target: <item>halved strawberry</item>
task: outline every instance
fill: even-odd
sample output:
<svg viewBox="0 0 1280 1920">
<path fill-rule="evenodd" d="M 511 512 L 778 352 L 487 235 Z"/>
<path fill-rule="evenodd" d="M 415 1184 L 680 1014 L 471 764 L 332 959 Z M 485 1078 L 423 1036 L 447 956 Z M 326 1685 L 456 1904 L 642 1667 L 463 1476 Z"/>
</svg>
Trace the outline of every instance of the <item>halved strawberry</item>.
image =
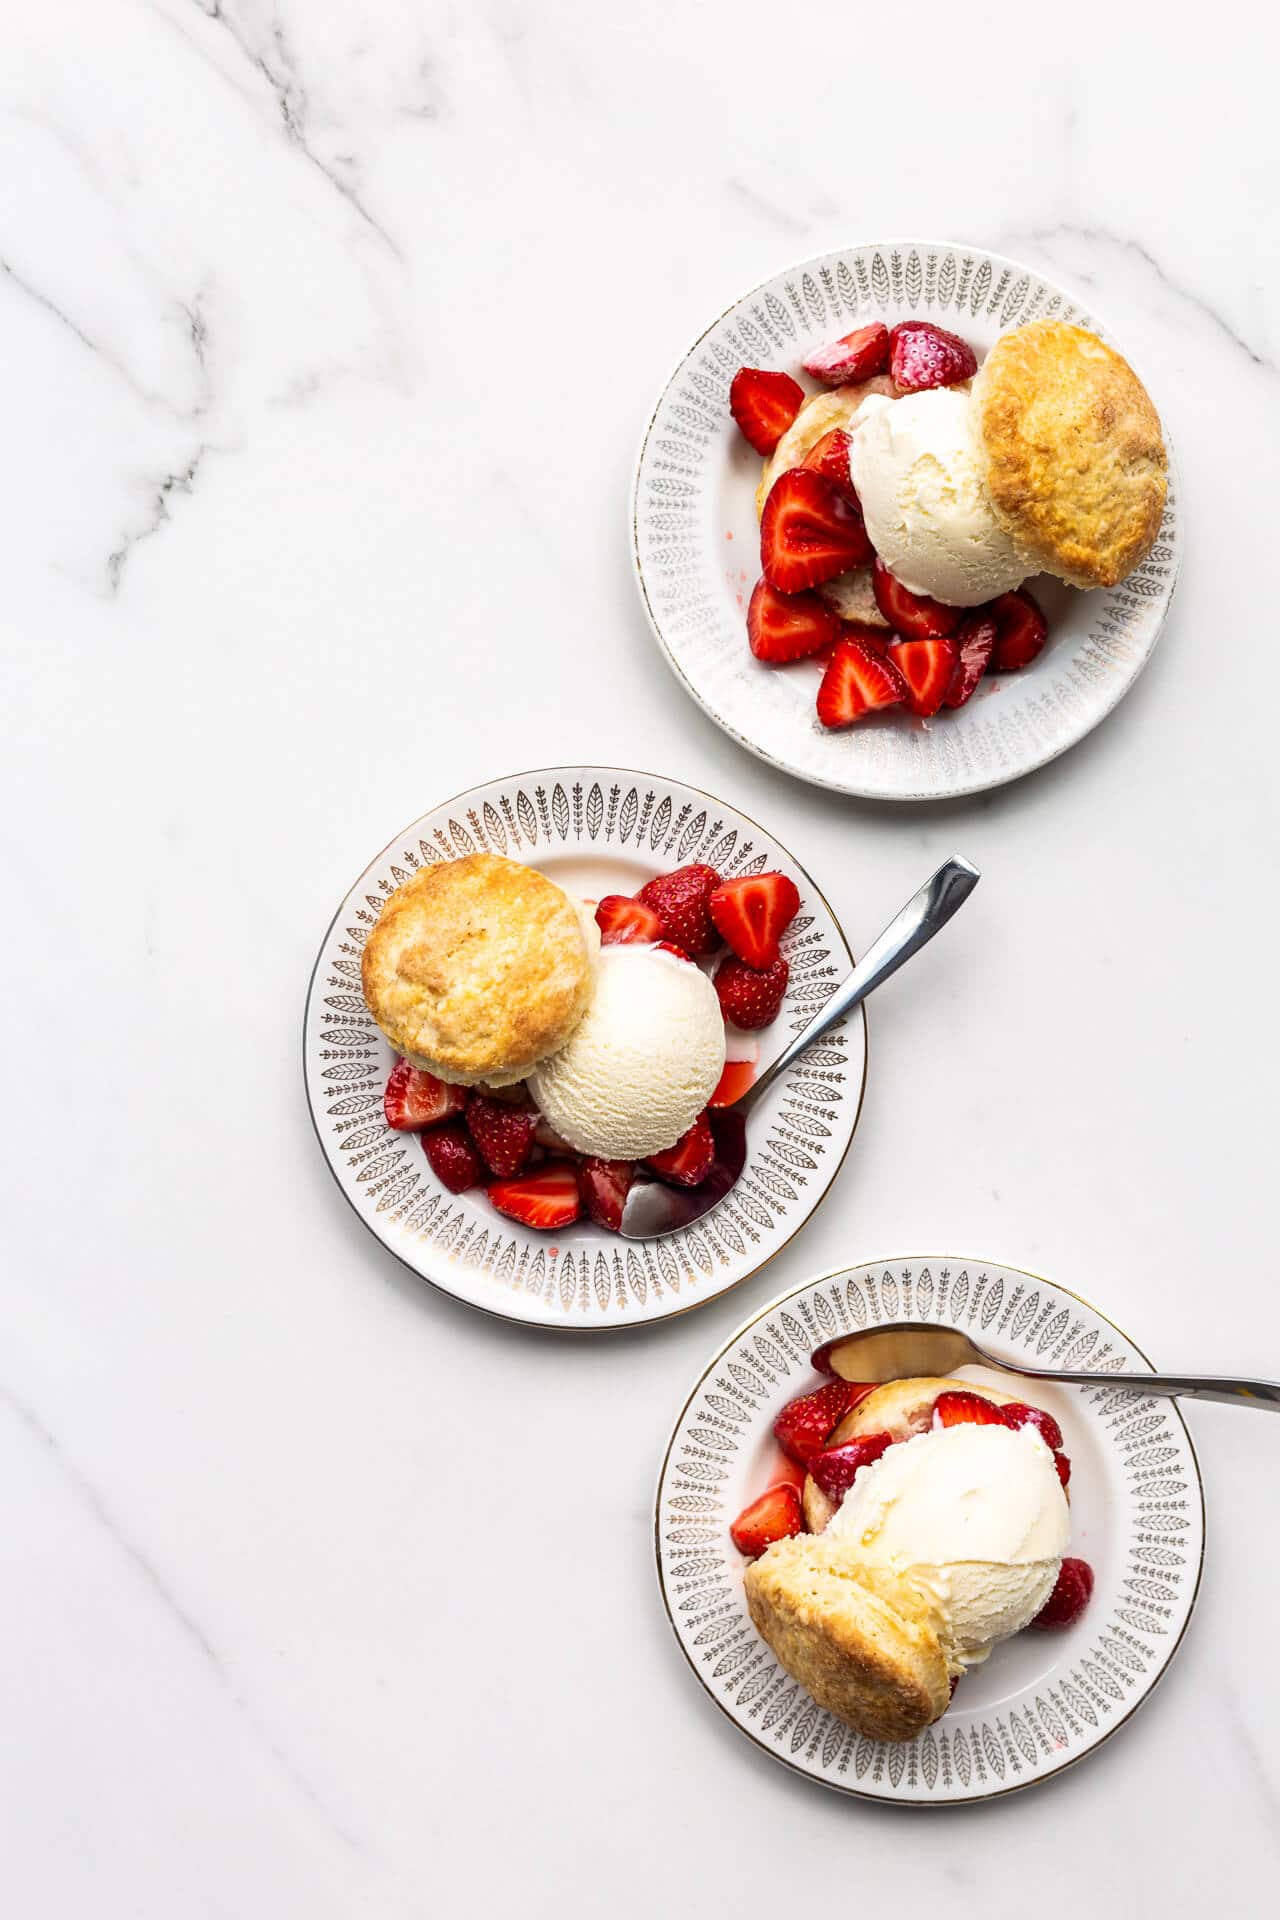
<svg viewBox="0 0 1280 1920">
<path fill-rule="evenodd" d="M 782 594 L 761 578 L 753 591 L 748 608 L 747 627 L 750 650 L 756 658 L 770 664 L 783 664 L 814 653 L 832 642 L 837 636 L 838 620 L 833 610 L 816 593 Z"/>
<path fill-rule="evenodd" d="M 1055 1468 L 1060 1482 L 1064 1489 L 1068 1486 L 1071 1476 L 1071 1461 L 1064 1451 L 1056 1451 L 1054 1455 Z"/>
<path fill-rule="evenodd" d="M 504 1178 L 515 1174 L 523 1166 L 533 1141 L 539 1115 L 530 1107 L 518 1107 L 473 1090 L 467 1105 L 466 1124 L 486 1164 L 495 1175 Z"/>
<path fill-rule="evenodd" d="M 781 955 L 766 969 L 755 969 L 734 956 L 727 956 L 718 966 L 713 981 L 725 1020 L 742 1030 L 755 1031 L 770 1025 L 777 1017 L 784 999 L 789 978 L 789 963 Z"/>
<path fill-rule="evenodd" d="M 1000 1426 L 1005 1424 L 1000 1406 L 977 1393 L 964 1390 L 947 1390 L 939 1395 L 933 1406 L 933 1422 L 935 1426 L 947 1427 L 964 1424 L 991 1425 Z"/>
<path fill-rule="evenodd" d="M 780 873 L 772 871 L 722 882 L 709 898 L 709 912 L 716 929 L 737 956 L 755 969 L 767 968 L 778 958 L 780 937 L 800 909 L 800 896 L 792 879 Z"/>
<path fill-rule="evenodd" d="M 663 930 L 661 921 L 654 911 L 637 900 L 626 896 L 611 894 L 603 897 L 596 906 L 595 918 L 601 932 L 601 944 L 654 943 L 661 939 Z"/>
<path fill-rule="evenodd" d="M 1062 1560 L 1057 1582 L 1046 1604 L 1030 1623 L 1031 1627 L 1041 1630 L 1059 1629 L 1071 1625 L 1085 1610 L 1093 1593 L 1095 1581 L 1094 1571 L 1089 1563 L 1080 1558 L 1068 1556 Z"/>
<path fill-rule="evenodd" d="M 818 691 L 816 706 L 819 720 L 824 727 L 837 728 L 851 724 L 866 714 L 902 703 L 907 691 L 901 676 L 891 663 L 860 641 L 842 640 L 836 645 Z"/>
<path fill-rule="evenodd" d="M 1021 1402 L 1014 1402 L 1003 1405 L 1001 1411 L 1004 1423 L 1014 1429 L 1030 1425 L 1037 1430 L 1051 1451 L 1057 1451 L 1063 1447 L 1063 1435 L 1061 1427 L 1054 1417 L 1043 1410 Z"/>
<path fill-rule="evenodd" d="M 732 1106 L 754 1083 L 757 1069 L 754 1062 L 747 1060 L 728 1060 L 708 1104 L 711 1109 Z"/>
<path fill-rule="evenodd" d="M 1047 621 L 1039 605 L 1024 587 L 997 597 L 984 609 L 996 622 L 997 636 L 990 664 L 991 670 L 998 672 L 1019 670 L 1032 662 L 1043 648 L 1048 634 Z"/>
<path fill-rule="evenodd" d="M 615 1232 L 620 1229 L 623 1211 L 634 1175 L 633 1162 L 587 1157 L 578 1166 L 578 1182 L 580 1197 L 591 1219 Z"/>
<path fill-rule="evenodd" d="M 393 1068 L 386 1084 L 383 1101 L 386 1123 L 397 1130 L 416 1130 L 436 1125 L 461 1113 L 467 1104 L 467 1090 L 442 1081 L 429 1073 L 412 1067 L 407 1060 L 400 1059 Z"/>
<path fill-rule="evenodd" d="M 721 944 L 708 912 L 709 895 L 720 885 L 720 875 L 706 864 L 691 864 L 648 882 L 637 895 L 638 901 L 658 915 L 663 936 L 692 957 L 697 958 L 713 952 Z"/>
<path fill-rule="evenodd" d="M 958 709 L 967 704 L 988 668 L 997 637 L 997 624 L 987 611 L 980 610 L 966 616 L 954 634 L 954 643 L 958 655 L 951 683 L 944 698 L 944 705 L 950 709 Z"/>
<path fill-rule="evenodd" d="M 692 1187 L 699 1185 L 710 1171 L 715 1159 L 715 1143 L 708 1117 L 704 1111 L 687 1132 L 670 1148 L 647 1158 L 646 1165 L 665 1179 L 678 1185 Z"/>
<path fill-rule="evenodd" d="M 548 1161 L 545 1165 L 518 1177 L 492 1182 L 487 1189 L 488 1197 L 498 1211 L 526 1226 L 539 1231 L 551 1231 L 571 1224 L 580 1217 L 581 1207 L 576 1166 L 569 1162 Z"/>
<path fill-rule="evenodd" d="M 915 594 L 900 583 L 877 556 L 873 570 L 873 590 L 876 602 L 883 616 L 903 639 L 925 639 L 951 636 L 961 622 L 961 609 L 950 607 L 929 597 Z"/>
<path fill-rule="evenodd" d="M 735 375 L 729 390 L 730 410 L 738 426 L 754 449 L 764 455 L 771 454 L 782 436 L 791 425 L 805 399 L 804 389 L 786 373 L 743 367 Z"/>
<path fill-rule="evenodd" d="M 784 1483 L 772 1487 L 744 1508 L 730 1527 L 731 1538 L 740 1552 L 751 1558 L 758 1558 L 773 1542 L 798 1534 L 805 1529 L 800 1495 L 795 1485 Z"/>
<path fill-rule="evenodd" d="M 814 445 L 801 463 L 804 468 L 818 471 L 828 478 L 860 513 L 861 509 L 850 471 L 851 436 L 844 428 L 834 428 L 821 437 Z"/>
<path fill-rule="evenodd" d="M 889 361 L 891 335 L 883 322 L 876 321 L 857 329 L 840 339 L 817 350 L 801 363 L 806 372 L 832 385 L 843 385 L 868 379 L 884 371 Z"/>
<path fill-rule="evenodd" d="M 794 593 L 835 577 L 850 568 L 869 563 L 873 550 L 860 513 L 825 475 L 800 466 L 783 473 L 773 485 L 765 504 L 761 522 L 761 564 L 766 581 L 780 591 Z"/>
<path fill-rule="evenodd" d="M 433 1171 L 449 1192 L 457 1193 L 481 1184 L 485 1176 L 484 1164 L 462 1122 L 454 1122 L 436 1128 L 422 1136 L 425 1153 Z"/>
<path fill-rule="evenodd" d="M 810 1463 L 810 1471 L 819 1488 L 833 1501 L 839 1502 L 848 1491 L 861 1468 L 874 1462 L 893 1444 L 892 1436 L 885 1432 L 860 1437 L 835 1448 L 819 1452 Z"/>
<path fill-rule="evenodd" d="M 926 718 L 938 712 L 952 681 L 958 661 L 957 651 L 950 640 L 943 638 L 899 641 L 889 647 L 887 657 L 900 673 L 907 687 L 906 705 L 913 714 Z"/>
<path fill-rule="evenodd" d="M 775 1419 L 773 1429 L 776 1438 L 792 1459 L 806 1466 L 823 1450 L 832 1431 L 863 1394 L 859 1387 L 841 1380 L 832 1380 L 821 1388 L 790 1401 Z"/>
<path fill-rule="evenodd" d="M 972 377 L 977 372 L 977 359 L 971 347 L 960 337 L 926 321 L 905 321 L 893 327 L 889 339 L 889 371 L 897 387 L 910 392 L 957 384 Z"/>
</svg>

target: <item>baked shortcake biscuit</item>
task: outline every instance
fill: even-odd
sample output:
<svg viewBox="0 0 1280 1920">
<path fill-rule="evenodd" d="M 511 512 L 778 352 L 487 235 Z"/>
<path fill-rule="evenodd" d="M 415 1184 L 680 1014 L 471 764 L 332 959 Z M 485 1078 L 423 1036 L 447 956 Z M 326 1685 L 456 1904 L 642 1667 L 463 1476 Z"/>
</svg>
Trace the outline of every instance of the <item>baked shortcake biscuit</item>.
<svg viewBox="0 0 1280 1920">
<path fill-rule="evenodd" d="M 860 1733 L 888 1741 L 909 1741 L 948 1709 L 953 1672 L 936 1629 L 935 1617 L 924 1597 L 908 1582 L 851 1561 L 846 1546 L 807 1534 L 777 1541 L 745 1571 L 745 1591 L 751 1619 L 782 1665 L 820 1705 Z"/>
<path fill-rule="evenodd" d="M 1140 380 L 1126 361 L 1092 333 L 1064 322 L 1036 321 L 1001 336 L 982 365 L 972 385 L 977 429 L 985 464 L 985 482 L 997 520 L 1029 558 L 1029 570 L 1037 566 L 1079 587 L 1114 586 L 1141 563 L 1156 539 L 1165 506 L 1167 458 L 1158 414 Z"/>
<path fill-rule="evenodd" d="M 895 1443 L 928 1429 L 935 1400 L 945 1391 L 964 1391 L 974 1393 L 996 1404 L 1011 1404 L 1016 1397 L 976 1382 L 957 1379 L 919 1376 L 897 1379 L 878 1386 L 850 1410 L 829 1436 L 825 1446 L 833 1448 L 865 1435 L 887 1432 Z M 806 1526 L 814 1534 L 824 1531 L 837 1508 L 809 1473 L 805 1480 L 802 1498 Z"/>
<path fill-rule="evenodd" d="M 510 1085 L 568 1040 L 590 1001 L 600 931 L 586 909 L 538 871 L 500 856 L 478 854 L 421 869 L 390 896 L 368 938 L 362 958 L 362 987 L 370 1012 L 394 1048 L 415 1066 L 453 1084 Z"/>
</svg>

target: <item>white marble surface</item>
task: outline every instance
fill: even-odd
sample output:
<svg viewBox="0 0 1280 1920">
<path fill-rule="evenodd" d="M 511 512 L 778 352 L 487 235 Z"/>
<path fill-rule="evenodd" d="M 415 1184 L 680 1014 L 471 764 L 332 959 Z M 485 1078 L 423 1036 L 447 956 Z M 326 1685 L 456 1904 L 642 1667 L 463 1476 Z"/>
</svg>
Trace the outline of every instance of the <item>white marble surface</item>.
<svg viewBox="0 0 1280 1920">
<path fill-rule="evenodd" d="M 1095 1297 L 1162 1362 L 1280 1372 L 1273 1246 L 1276 1050 L 1269 894 L 1278 824 L 1269 515 L 1278 487 L 1276 146 L 1271 61 L 1251 36 L 1083 0 L 1069 22 L 1027 7 L 785 10 L 748 1 L 659 12 L 577 0 L 47 0 L 0 23 L 0 494 L 4 531 L 2 835 L 11 957 L 4 1287 L 0 1296 L 0 1852 L 9 1906 L 33 1917 L 627 1915 L 792 1909 L 827 1868 L 858 1901 L 923 1901 L 978 1920 L 1000 1888 L 1031 1910 L 1071 1912 L 1109 1890 L 1135 1916 L 1190 1912 L 1210 1886 L 1268 1883 L 1278 1867 L 1273 1513 L 1280 1435 L 1261 1415 L 1193 1411 L 1210 1500 L 1210 1549 L 1199 1619 L 1163 1690 L 1124 1734 L 1055 1787 L 957 1816 L 892 1816 L 810 1790 L 739 1741 L 690 1682 L 657 1605 L 649 1545 L 652 1484 L 669 1421 L 707 1351 L 768 1294 L 851 1258 L 949 1248 L 1027 1264 Z M 797 848 L 861 943 L 938 856 L 960 846 L 987 875 L 956 928 L 872 1008 L 868 1106 L 835 1198 L 760 1283 L 651 1335 L 577 1344 L 496 1326 L 412 1283 L 346 1213 L 309 1132 L 298 1073 L 300 998 L 330 908 L 373 848 L 428 804 L 486 775 L 581 756 L 666 770 L 728 795 Z M 1077 284 L 1136 354 L 1179 443 L 1190 537 L 1177 608 L 1150 671 L 1114 718 L 1063 762 L 991 799 L 922 813 L 854 805 L 800 788 L 734 749 L 677 691 L 645 629 L 629 576 L 624 516 L 631 458 L 650 397 L 706 317 L 787 260 L 860 238 L 967 236 Z"/>
</svg>

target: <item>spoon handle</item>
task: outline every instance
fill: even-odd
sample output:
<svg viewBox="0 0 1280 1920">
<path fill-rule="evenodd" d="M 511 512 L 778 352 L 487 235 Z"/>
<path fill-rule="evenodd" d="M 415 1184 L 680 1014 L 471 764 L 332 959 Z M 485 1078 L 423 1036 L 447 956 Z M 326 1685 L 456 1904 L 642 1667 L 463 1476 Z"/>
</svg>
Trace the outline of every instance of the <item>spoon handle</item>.
<svg viewBox="0 0 1280 1920">
<path fill-rule="evenodd" d="M 943 863 L 926 884 L 908 901 L 829 1000 L 756 1081 L 737 1106 L 743 1111 L 810 1045 L 829 1030 L 936 935 L 968 897 L 980 878 L 978 869 L 961 856 L 955 856 Z"/>
<path fill-rule="evenodd" d="M 1199 1376 L 1174 1374 L 1086 1372 L 1033 1369 L 1000 1361 L 1000 1365 L 1007 1370 L 1034 1379 L 1095 1387 L 1119 1387 L 1172 1397 L 1186 1396 L 1227 1404 L 1243 1403 L 1259 1409 L 1280 1412 L 1280 1382 L 1227 1376 Z"/>
</svg>

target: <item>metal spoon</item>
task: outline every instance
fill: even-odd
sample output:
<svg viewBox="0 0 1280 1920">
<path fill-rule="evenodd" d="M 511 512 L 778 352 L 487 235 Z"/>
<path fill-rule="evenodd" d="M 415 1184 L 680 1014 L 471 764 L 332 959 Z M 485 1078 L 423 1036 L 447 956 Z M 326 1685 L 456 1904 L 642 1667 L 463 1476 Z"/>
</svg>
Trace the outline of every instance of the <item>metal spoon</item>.
<svg viewBox="0 0 1280 1920">
<path fill-rule="evenodd" d="M 1280 1382 L 1219 1376 L 1067 1370 L 1030 1367 L 988 1351 L 957 1329 L 925 1323 L 905 1322 L 849 1335 L 836 1343 L 841 1349 L 841 1378 L 880 1383 L 917 1376 L 945 1376 L 964 1364 L 979 1364 L 1032 1379 L 1087 1386 L 1130 1388 L 1165 1397 L 1190 1396 L 1228 1404 L 1243 1402 L 1261 1409 L 1280 1412 Z"/>
<path fill-rule="evenodd" d="M 718 1154 L 708 1177 L 697 1189 L 681 1189 L 654 1182 L 633 1185 L 626 1202 L 619 1231 L 624 1238 L 643 1239 L 662 1237 L 687 1226 L 719 1202 L 735 1183 L 746 1160 L 746 1118 L 783 1071 L 811 1044 L 818 1040 L 936 935 L 963 903 L 980 879 L 978 868 L 957 855 L 945 862 L 905 905 L 826 1004 L 732 1106 L 714 1111 L 712 1118 Z"/>
</svg>

